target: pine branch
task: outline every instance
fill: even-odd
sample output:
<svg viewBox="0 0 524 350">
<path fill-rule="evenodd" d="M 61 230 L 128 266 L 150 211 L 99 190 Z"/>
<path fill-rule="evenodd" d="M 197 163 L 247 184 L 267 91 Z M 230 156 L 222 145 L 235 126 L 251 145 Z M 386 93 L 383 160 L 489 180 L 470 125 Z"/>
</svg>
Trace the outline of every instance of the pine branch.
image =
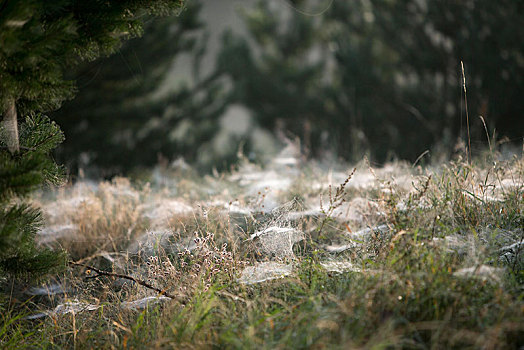
<svg viewBox="0 0 524 350">
<path fill-rule="evenodd" d="M 102 276 L 121 278 L 125 279 L 130 280 L 149 289 L 153 290 L 157 292 L 161 295 L 163 295 L 172 299 L 176 299 L 176 296 L 173 295 L 164 290 L 159 289 L 144 281 L 128 275 L 113 273 L 105 271 L 99 269 L 86 264 L 79 263 L 71 261 L 68 263 L 71 265 L 85 267 L 99 274 L 94 276 L 91 278 L 96 278 Z"/>
<path fill-rule="evenodd" d="M 29 150 L 37 150 L 39 149 L 49 141 L 53 139 L 58 134 L 51 134 L 46 138 L 42 140 L 38 143 L 32 148 L 26 148 Z"/>
</svg>

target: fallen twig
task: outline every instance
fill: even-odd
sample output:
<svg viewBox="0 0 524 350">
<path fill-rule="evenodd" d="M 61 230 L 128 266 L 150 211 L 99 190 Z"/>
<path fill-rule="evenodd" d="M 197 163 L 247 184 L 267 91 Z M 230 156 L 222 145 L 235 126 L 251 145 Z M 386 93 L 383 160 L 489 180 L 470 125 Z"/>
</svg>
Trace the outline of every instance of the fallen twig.
<svg viewBox="0 0 524 350">
<path fill-rule="evenodd" d="M 163 295 L 172 299 L 177 299 L 174 295 L 169 293 L 166 291 L 155 287 L 144 281 L 128 275 L 120 274 L 104 271 L 92 266 L 86 264 L 70 261 L 69 264 L 71 265 L 84 267 L 97 273 L 98 275 L 94 276 L 90 276 L 90 278 L 95 278 L 101 276 L 106 276 L 126 279 L 132 281 L 149 289 L 153 290 L 157 292 L 161 295 Z"/>
</svg>

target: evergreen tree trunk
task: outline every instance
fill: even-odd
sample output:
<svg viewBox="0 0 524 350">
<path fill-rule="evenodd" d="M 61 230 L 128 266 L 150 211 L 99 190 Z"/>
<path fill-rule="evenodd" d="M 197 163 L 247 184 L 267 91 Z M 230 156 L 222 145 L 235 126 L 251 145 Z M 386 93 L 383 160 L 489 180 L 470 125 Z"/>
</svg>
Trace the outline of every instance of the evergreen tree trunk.
<svg viewBox="0 0 524 350">
<path fill-rule="evenodd" d="M 13 154 L 19 152 L 20 147 L 19 142 L 18 128 L 16 107 L 14 99 L 10 99 L 5 110 L 3 114 L 3 119 L 1 123 L 5 133 L 1 136 L 4 138 L 9 151 Z"/>
</svg>

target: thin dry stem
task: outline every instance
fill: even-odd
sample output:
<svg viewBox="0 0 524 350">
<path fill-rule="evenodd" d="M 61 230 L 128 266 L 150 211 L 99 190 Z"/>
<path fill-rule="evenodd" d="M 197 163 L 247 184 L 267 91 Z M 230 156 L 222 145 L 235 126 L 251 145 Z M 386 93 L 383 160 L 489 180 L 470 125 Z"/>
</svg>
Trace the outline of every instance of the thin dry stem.
<svg viewBox="0 0 524 350">
<path fill-rule="evenodd" d="M 464 100 L 465 104 L 465 108 L 467 125 L 468 145 L 468 163 L 472 164 L 471 163 L 471 141 L 470 132 L 469 117 L 468 108 L 467 95 L 466 82 L 464 66 L 463 61 L 461 61 L 461 66 L 463 82 Z"/>
<path fill-rule="evenodd" d="M 130 280 L 149 289 L 153 290 L 157 292 L 161 295 L 163 295 L 172 299 L 177 299 L 176 295 L 171 294 L 168 292 L 155 287 L 144 281 L 128 275 L 113 273 L 101 270 L 95 267 L 86 264 L 69 261 L 70 266 L 71 265 L 84 267 L 97 273 L 98 275 L 92 277 L 94 278 L 102 276 L 114 277 L 119 278 Z"/>
</svg>

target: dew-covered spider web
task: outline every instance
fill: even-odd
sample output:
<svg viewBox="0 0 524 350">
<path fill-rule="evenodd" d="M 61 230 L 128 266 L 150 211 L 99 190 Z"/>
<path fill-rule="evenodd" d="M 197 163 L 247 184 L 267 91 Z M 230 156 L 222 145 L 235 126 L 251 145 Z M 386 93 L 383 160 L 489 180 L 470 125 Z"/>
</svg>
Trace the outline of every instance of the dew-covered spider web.
<svg viewBox="0 0 524 350">
<path fill-rule="evenodd" d="M 273 257 L 279 259 L 294 258 L 293 245 L 305 238 L 304 234 L 298 227 L 297 221 L 290 218 L 289 213 L 302 211 L 303 207 L 296 198 L 277 207 L 263 216 L 257 223 L 255 232 L 251 235 L 250 240 L 254 241 L 260 253 L 268 257 Z"/>
</svg>

